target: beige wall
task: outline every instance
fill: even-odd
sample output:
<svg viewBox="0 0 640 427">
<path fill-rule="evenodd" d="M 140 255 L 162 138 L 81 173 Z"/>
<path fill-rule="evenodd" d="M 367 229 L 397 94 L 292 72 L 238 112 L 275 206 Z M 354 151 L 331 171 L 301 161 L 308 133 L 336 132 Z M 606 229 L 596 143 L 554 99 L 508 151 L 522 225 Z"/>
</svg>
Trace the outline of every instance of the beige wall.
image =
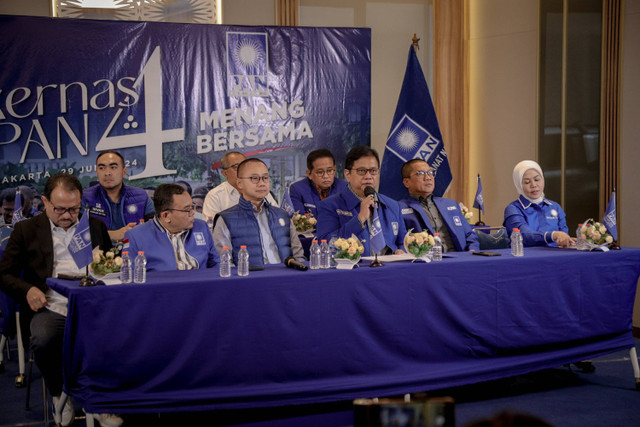
<svg viewBox="0 0 640 427">
<path fill-rule="evenodd" d="M 485 204 L 485 223 L 497 226 L 502 224 L 504 207 L 517 196 L 511 177 L 513 168 L 522 159 L 535 159 L 536 148 L 537 64 L 537 46 L 538 0 L 484 0 L 482 1 L 469 1 L 469 39 L 468 43 L 469 59 L 469 176 L 467 191 L 471 199 L 475 194 L 476 183 L 473 177 L 480 173 L 482 181 Z"/>
<path fill-rule="evenodd" d="M 624 22 L 623 41 L 622 92 L 622 127 L 621 172 L 620 205 L 617 210 L 622 232 L 621 241 L 623 245 L 640 247 L 640 228 L 638 224 L 638 212 L 640 212 L 640 192 L 638 188 L 638 178 L 637 171 L 640 164 L 640 122 L 638 118 L 640 114 L 640 100 L 638 96 L 640 92 L 640 42 L 640 0 L 626 0 L 626 10 Z M 635 299 L 633 327 L 640 328 L 640 284 Z"/>
</svg>

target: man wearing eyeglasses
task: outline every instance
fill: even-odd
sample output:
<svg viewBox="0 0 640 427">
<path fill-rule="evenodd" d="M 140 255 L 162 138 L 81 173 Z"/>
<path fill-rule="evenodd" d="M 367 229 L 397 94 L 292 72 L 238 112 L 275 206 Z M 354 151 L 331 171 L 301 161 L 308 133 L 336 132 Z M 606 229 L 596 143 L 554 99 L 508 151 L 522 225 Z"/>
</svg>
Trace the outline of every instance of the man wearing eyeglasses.
<svg viewBox="0 0 640 427">
<path fill-rule="evenodd" d="M 458 251 L 479 250 L 478 239 L 462 213 L 457 202 L 453 200 L 432 195 L 435 187 L 435 171 L 431 169 L 428 163 L 420 159 L 413 159 L 406 162 L 401 169 L 403 183 L 408 190 L 410 197 L 400 202 L 403 217 L 407 229 L 412 229 L 417 232 L 428 230 L 430 234 L 439 233 L 443 246 L 443 251 Z"/>
<path fill-rule="evenodd" d="M 222 174 L 227 180 L 209 191 L 205 198 L 202 213 L 205 219 L 209 217 L 214 217 L 220 212 L 237 204 L 240 196 L 238 188 L 237 169 L 240 163 L 247 159 L 245 155 L 239 152 L 228 152 L 221 158 Z M 266 197 L 270 204 L 277 204 L 270 193 Z"/>
<path fill-rule="evenodd" d="M 349 186 L 341 192 L 320 202 L 318 209 L 318 235 L 320 239 L 329 239 L 333 237 L 349 238 L 352 234 L 359 238 L 363 243 L 365 255 L 373 255 L 370 243 L 372 237 L 375 233 L 373 225 L 374 211 L 379 219 L 385 246 L 377 253 L 381 255 L 392 253 L 403 254 L 403 241 L 406 231 L 398 203 L 394 200 L 381 194 L 377 194 L 377 201 L 371 196 L 365 196 L 365 188 L 370 187 L 376 189 L 379 184 L 379 158 L 376 151 L 365 145 L 351 149 L 345 159 L 345 177 Z"/>
<path fill-rule="evenodd" d="M 133 259 L 139 251 L 144 251 L 147 262 L 147 271 L 186 270 L 208 268 L 214 267 L 220 261 L 214 245 L 212 236 L 205 221 L 195 218 L 196 211 L 191 197 L 185 188 L 177 184 L 160 184 L 154 192 L 154 205 L 156 214 L 153 219 L 130 230 L 125 234 L 125 248 Z"/>
<path fill-rule="evenodd" d="M 293 210 L 303 214 L 309 212 L 315 217 L 317 217 L 317 206 L 320 201 L 345 189 L 347 185 L 345 181 L 335 178 L 336 169 L 334 155 L 327 149 L 320 149 L 311 152 L 307 157 L 307 169 L 306 173 L 307 177 L 292 183 L 289 188 L 290 197 L 293 206 Z"/>
<path fill-rule="evenodd" d="M 223 211 L 218 215 L 213 234 L 216 247 L 220 253 L 222 247 L 227 246 L 233 255 L 233 260 L 237 265 L 237 255 L 241 245 L 246 245 L 249 252 L 249 265 L 254 266 L 260 266 L 266 264 L 277 264 L 283 262 L 287 257 L 292 256 L 299 261 L 305 261 L 303 249 L 294 226 L 286 211 L 271 203 L 267 199 L 270 189 L 270 180 L 268 168 L 265 163 L 258 159 L 252 158 L 244 161 L 238 166 L 238 188 L 241 194 L 237 205 Z"/>
<path fill-rule="evenodd" d="M 91 215 L 104 221 L 108 228 L 112 241 L 121 241 L 126 231 L 138 225 L 141 219 L 148 220 L 154 216 L 153 204 L 144 189 L 126 185 L 123 181 L 127 173 L 124 159 L 121 154 L 113 150 L 108 150 L 100 153 L 96 159 L 96 173 L 99 183 L 86 189 L 83 196 L 83 204 L 87 204 Z"/>
<path fill-rule="evenodd" d="M 68 249 L 79 222 L 83 189 L 80 182 L 75 176 L 67 174 L 54 174 L 45 184 L 43 200 L 46 213 L 17 223 L 9 239 L 0 264 L 0 289 L 20 302 L 21 322 L 31 334 L 31 347 L 34 353 L 36 362 L 54 399 L 58 399 L 62 391 L 62 345 L 67 309 L 67 299 L 51 289 L 46 284 L 46 279 L 61 274 L 65 274 L 74 276 L 84 274 L 84 269 L 79 270 Z M 105 222 L 89 216 L 89 223 L 92 245 L 107 252 L 112 246 Z M 73 419 L 73 410 L 70 399 L 62 414 L 62 425 L 68 425 Z M 123 422 L 117 416 L 112 420 Z"/>
</svg>

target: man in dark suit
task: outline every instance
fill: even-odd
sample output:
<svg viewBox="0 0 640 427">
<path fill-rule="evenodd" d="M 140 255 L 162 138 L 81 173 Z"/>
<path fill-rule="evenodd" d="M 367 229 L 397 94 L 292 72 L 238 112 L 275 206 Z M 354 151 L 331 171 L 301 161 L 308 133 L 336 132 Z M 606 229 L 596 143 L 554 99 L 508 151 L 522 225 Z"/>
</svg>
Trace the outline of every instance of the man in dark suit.
<svg viewBox="0 0 640 427">
<path fill-rule="evenodd" d="M 45 214 L 17 223 L 11 235 L 0 263 L 0 288 L 17 301 L 21 302 L 21 317 L 27 322 L 30 318 L 31 346 L 38 366 L 54 399 L 58 399 L 62 391 L 62 347 L 67 303 L 67 299 L 47 286 L 46 279 L 61 274 L 77 275 L 82 273 L 75 263 L 67 247 L 77 227 L 81 208 L 82 188 L 79 180 L 74 176 L 66 174 L 55 174 L 47 181 L 42 199 L 45 205 Z M 105 251 L 111 249 L 111 242 L 106 226 L 101 220 L 89 218 L 91 238 L 93 247 L 98 246 Z M 73 408 L 65 408 L 62 425 L 68 424 L 73 418 Z"/>
</svg>

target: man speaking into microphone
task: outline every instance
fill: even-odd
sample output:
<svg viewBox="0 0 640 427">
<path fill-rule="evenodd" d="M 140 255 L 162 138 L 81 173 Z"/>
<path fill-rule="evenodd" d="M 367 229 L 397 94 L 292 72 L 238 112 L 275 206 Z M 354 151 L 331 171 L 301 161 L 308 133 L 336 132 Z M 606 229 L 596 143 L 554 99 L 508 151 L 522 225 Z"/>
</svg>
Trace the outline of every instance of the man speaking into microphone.
<svg viewBox="0 0 640 427">
<path fill-rule="evenodd" d="M 353 234 L 363 242 L 365 255 L 403 254 L 403 242 L 406 230 L 399 205 L 395 200 L 375 192 L 379 182 L 379 158 L 376 151 L 367 146 L 359 146 L 350 150 L 346 157 L 344 174 L 349 185 L 339 193 L 322 200 L 318 206 L 318 223 L 317 230 L 319 239 L 330 239 L 334 237 L 349 238 Z"/>
</svg>

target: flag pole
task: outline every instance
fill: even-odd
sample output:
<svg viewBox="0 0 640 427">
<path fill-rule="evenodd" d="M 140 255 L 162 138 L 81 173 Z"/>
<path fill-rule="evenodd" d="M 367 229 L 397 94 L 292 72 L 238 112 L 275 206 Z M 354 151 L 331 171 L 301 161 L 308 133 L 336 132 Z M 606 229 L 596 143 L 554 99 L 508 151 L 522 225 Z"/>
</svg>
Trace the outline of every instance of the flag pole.
<svg viewBox="0 0 640 427">
<path fill-rule="evenodd" d="M 619 236 L 615 236 L 618 238 L 612 242 L 610 246 L 610 249 L 615 250 L 620 250 L 621 248 L 618 242 Z M 616 233 L 617 235 L 617 204 L 615 200 L 615 195 L 614 197 L 614 201 L 616 208 L 615 213 Z M 617 195 L 616 189 L 614 186 L 613 190 L 613 194 Z"/>
<path fill-rule="evenodd" d="M 482 210 L 479 205 L 478 208 L 477 206 L 479 218 L 478 222 L 475 223 L 475 226 L 486 226 L 486 225 L 482 220 Z M 480 175 L 478 172 L 477 177 L 477 183 L 478 183 L 480 179 Z M 474 199 L 474 206 L 475 204 L 476 203 Z"/>
</svg>

